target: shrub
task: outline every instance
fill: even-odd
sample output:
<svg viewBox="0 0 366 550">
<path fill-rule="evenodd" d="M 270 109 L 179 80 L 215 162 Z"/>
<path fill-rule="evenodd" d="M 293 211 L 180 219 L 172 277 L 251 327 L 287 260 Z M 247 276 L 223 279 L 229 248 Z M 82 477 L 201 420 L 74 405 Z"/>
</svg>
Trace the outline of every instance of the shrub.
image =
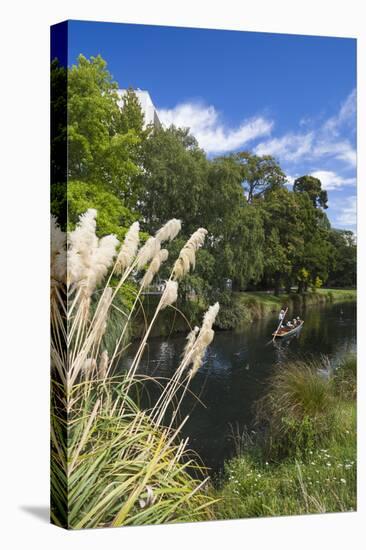
<svg viewBox="0 0 366 550">
<path fill-rule="evenodd" d="M 320 376 L 319 371 L 319 364 L 299 361 L 293 363 L 277 367 L 277 371 L 271 379 L 267 393 L 256 405 L 256 419 L 258 424 L 264 424 L 267 434 L 266 438 L 268 454 L 280 457 L 294 455 L 301 456 L 327 437 L 336 428 L 335 423 L 336 415 L 332 380 L 327 376 Z"/>
</svg>

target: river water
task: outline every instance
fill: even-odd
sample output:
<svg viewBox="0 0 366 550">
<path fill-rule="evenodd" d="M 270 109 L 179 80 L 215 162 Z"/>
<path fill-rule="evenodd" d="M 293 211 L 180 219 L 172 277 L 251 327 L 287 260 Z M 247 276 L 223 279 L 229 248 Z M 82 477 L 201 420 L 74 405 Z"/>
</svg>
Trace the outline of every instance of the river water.
<svg viewBox="0 0 366 550">
<path fill-rule="evenodd" d="M 252 323 L 237 331 L 216 332 L 214 340 L 207 352 L 204 363 L 192 381 L 190 388 L 199 399 L 187 394 L 181 409 L 182 416 L 189 414 L 189 419 L 183 430 L 183 436 L 189 436 L 191 448 L 198 452 L 205 465 L 213 469 L 213 473 L 221 469 L 225 459 L 230 458 L 236 452 L 231 430 L 252 429 L 253 415 L 253 403 L 265 393 L 267 379 L 279 364 L 302 358 L 319 358 L 325 355 L 329 357 L 333 364 L 340 360 L 347 352 L 356 350 L 356 303 L 339 303 L 308 307 L 306 310 L 296 312 L 306 321 L 299 335 L 276 344 L 268 343 L 277 325 L 277 316 L 269 317 Z M 158 377 L 170 377 L 179 363 L 185 340 L 185 336 L 173 336 L 167 339 L 153 338 L 149 343 L 140 365 L 138 373 Z M 157 386 L 146 382 L 142 405 L 149 406 L 158 396 Z M 134 346 L 131 346 L 121 362 L 121 369 L 130 366 L 134 353 Z"/>
</svg>

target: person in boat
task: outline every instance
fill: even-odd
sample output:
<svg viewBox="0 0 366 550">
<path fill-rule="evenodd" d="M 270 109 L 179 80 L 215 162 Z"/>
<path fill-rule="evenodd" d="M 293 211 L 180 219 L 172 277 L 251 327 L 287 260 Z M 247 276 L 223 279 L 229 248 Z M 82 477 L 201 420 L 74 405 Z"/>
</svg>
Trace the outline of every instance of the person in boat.
<svg viewBox="0 0 366 550">
<path fill-rule="evenodd" d="M 301 320 L 299 316 L 297 316 L 296 321 L 297 319 L 297 324 L 300 324 L 301 322 Z"/>
<path fill-rule="evenodd" d="M 292 321 L 288 321 L 286 325 L 286 327 L 292 329 L 290 328 L 294 328 L 294 325 L 290 322 Z"/>
<path fill-rule="evenodd" d="M 279 319 L 280 323 L 280 328 L 282 328 L 284 326 L 283 323 L 284 318 L 286 313 L 285 309 L 282 307 L 280 311 L 278 319 Z"/>
</svg>

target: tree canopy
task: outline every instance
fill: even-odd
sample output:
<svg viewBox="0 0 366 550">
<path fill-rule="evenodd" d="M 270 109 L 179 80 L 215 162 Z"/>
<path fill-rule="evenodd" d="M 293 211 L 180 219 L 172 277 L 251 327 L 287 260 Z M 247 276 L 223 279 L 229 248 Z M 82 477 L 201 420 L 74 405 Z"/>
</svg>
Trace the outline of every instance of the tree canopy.
<svg viewBox="0 0 366 550">
<path fill-rule="evenodd" d="M 195 272 L 190 275 L 181 291 L 184 298 L 193 290 L 208 298 L 226 291 L 226 283 L 230 278 L 234 289 L 259 288 L 278 290 L 282 287 L 289 289 L 295 284 L 300 292 L 326 283 L 336 286 L 354 286 L 356 275 L 356 245 L 352 232 L 332 229 L 326 214 L 328 196 L 319 179 L 307 174 L 296 179 L 292 191 L 288 188 L 286 175 L 275 158 L 268 155 L 261 156 L 245 151 L 214 158 L 208 158 L 188 129 L 173 127 L 146 127 L 138 98 L 133 89 L 128 89 L 121 101 L 117 93 L 118 88 L 107 68 L 106 62 L 99 56 L 88 59 L 80 55 L 76 63 L 66 71 L 55 61 L 52 65 L 52 141 L 53 212 L 57 215 L 66 199 L 64 192 L 67 175 L 68 220 L 72 227 L 80 213 L 91 207 L 98 209 L 98 234 L 114 233 L 122 239 L 127 227 L 138 218 L 144 231 L 151 234 L 172 217 L 182 219 L 182 234 L 170 247 L 180 246 L 200 225 L 208 230 L 208 236 Z M 64 147 L 67 138 L 68 160 L 67 173 L 58 153 Z M 67 91 L 67 103 L 64 95 L 56 100 L 59 89 Z M 169 270 L 169 260 L 163 270 Z"/>
</svg>

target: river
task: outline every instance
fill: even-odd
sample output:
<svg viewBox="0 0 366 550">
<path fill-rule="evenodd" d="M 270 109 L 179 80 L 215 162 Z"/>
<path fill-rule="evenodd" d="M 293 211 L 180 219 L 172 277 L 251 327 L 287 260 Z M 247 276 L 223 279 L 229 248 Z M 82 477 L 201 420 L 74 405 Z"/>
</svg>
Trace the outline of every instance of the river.
<svg viewBox="0 0 366 550">
<path fill-rule="evenodd" d="M 221 469 L 225 459 L 230 458 L 236 452 L 231 430 L 253 429 L 253 403 L 264 394 L 268 378 L 278 365 L 297 359 L 328 356 L 334 365 L 348 352 L 356 350 L 356 303 L 350 302 L 309 307 L 301 312 L 297 312 L 305 321 L 300 334 L 292 339 L 275 344 L 269 343 L 271 334 L 277 325 L 277 316 L 267 317 L 246 326 L 239 331 L 216 332 L 214 340 L 207 352 L 204 363 L 192 381 L 190 388 L 194 394 L 198 395 L 202 404 L 190 394 L 186 395 L 181 412 L 182 416 L 189 414 L 189 419 L 183 430 L 183 435 L 189 436 L 191 448 L 198 452 L 206 466 L 211 467 L 214 473 Z M 140 364 L 138 373 L 169 378 L 179 362 L 185 342 L 185 336 L 173 336 L 168 339 L 155 338 L 151 339 Z M 146 382 L 146 391 L 143 397 L 143 403 L 147 406 L 157 398 L 157 386 Z M 125 368 L 132 362 L 135 346 L 131 346 L 121 362 L 121 368 Z"/>
</svg>

